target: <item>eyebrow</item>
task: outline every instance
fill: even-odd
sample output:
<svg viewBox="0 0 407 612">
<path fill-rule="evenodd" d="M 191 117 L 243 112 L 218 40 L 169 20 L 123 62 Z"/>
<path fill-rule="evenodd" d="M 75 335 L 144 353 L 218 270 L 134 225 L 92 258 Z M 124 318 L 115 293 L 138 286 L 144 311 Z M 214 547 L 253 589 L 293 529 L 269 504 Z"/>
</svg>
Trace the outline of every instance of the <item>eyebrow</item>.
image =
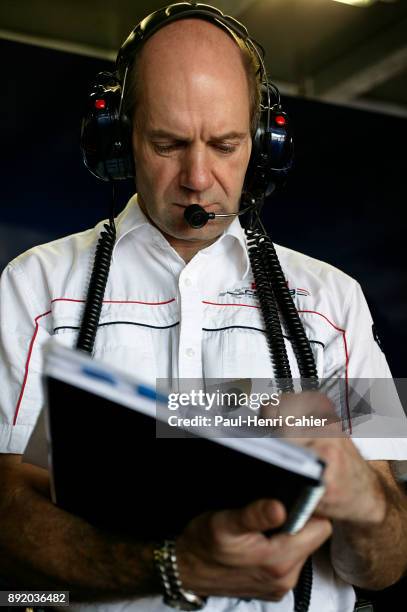
<svg viewBox="0 0 407 612">
<path fill-rule="evenodd" d="M 178 141 L 187 142 L 190 140 L 178 134 L 168 131 L 158 129 L 160 130 L 152 130 L 147 133 L 150 138 L 163 138 L 172 139 Z M 245 132 L 232 131 L 210 138 L 210 142 L 218 142 L 226 140 L 242 140 L 249 134 Z"/>
</svg>

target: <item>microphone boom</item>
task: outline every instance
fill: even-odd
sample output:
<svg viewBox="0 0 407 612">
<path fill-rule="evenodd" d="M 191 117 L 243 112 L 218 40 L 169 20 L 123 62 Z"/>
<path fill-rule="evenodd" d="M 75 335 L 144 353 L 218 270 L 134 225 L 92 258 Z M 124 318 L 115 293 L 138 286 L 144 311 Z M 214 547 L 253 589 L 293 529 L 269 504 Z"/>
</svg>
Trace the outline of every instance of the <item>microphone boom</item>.
<svg viewBox="0 0 407 612">
<path fill-rule="evenodd" d="M 240 216 L 255 206 L 255 200 L 252 200 L 251 204 L 242 210 L 235 213 L 218 213 L 208 212 L 202 207 L 198 204 L 192 204 L 185 208 L 184 215 L 184 219 L 191 227 L 195 229 L 199 229 L 205 226 L 209 220 L 217 218 L 230 217 Z"/>
</svg>

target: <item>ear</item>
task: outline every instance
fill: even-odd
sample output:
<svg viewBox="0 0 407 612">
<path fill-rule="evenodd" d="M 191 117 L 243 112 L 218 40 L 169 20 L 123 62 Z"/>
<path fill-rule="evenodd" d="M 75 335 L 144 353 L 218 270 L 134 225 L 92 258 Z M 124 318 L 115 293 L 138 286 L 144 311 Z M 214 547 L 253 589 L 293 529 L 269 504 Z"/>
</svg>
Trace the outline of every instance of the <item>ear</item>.
<svg viewBox="0 0 407 612">
<path fill-rule="evenodd" d="M 103 72 L 97 75 L 96 79 L 92 84 L 88 95 L 87 112 L 82 121 L 81 136 L 81 147 L 84 163 L 92 174 L 103 181 L 122 180 L 134 177 L 135 173 L 131 139 L 132 128 L 130 119 L 123 113 L 119 114 L 122 92 L 122 86 L 115 73 Z"/>
</svg>

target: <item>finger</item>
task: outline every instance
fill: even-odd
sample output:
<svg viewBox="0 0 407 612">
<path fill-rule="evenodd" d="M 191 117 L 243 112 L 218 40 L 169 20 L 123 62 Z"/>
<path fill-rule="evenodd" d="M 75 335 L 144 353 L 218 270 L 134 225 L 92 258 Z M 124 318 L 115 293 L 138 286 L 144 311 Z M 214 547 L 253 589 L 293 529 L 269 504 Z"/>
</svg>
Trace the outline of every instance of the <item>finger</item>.
<svg viewBox="0 0 407 612">
<path fill-rule="evenodd" d="M 235 510 L 229 510 L 219 513 L 219 519 L 224 523 L 227 530 L 235 535 L 251 532 L 261 532 L 281 526 L 284 522 L 286 518 L 286 512 L 283 505 L 278 500 L 261 499 L 250 504 L 241 509 Z"/>
<path fill-rule="evenodd" d="M 293 535 L 287 534 L 278 534 L 270 538 L 269 559 L 272 566 L 277 558 L 281 564 L 282 557 L 288 565 L 284 568 L 287 572 L 288 567 L 302 561 L 321 546 L 332 534 L 332 525 L 330 521 L 324 518 L 312 517 L 302 529 L 298 533 Z"/>
<path fill-rule="evenodd" d="M 336 413 L 335 408 L 330 399 L 326 396 L 318 392 L 311 391 L 308 391 L 297 394 L 282 394 L 278 412 L 283 416 L 282 421 L 282 429 L 278 432 L 285 437 L 299 436 L 304 437 L 317 436 L 327 436 L 342 435 L 342 426 L 340 417 Z"/>
<path fill-rule="evenodd" d="M 296 534 L 300 541 L 300 545 L 303 541 L 306 544 L 315 545 L 319 545 L 321 544 L 332 535 L 333 530 L 331 521 L 325 518 L 312 516 L 308 521 L 304 527 Z"/>
<path fill-rule="evenodd" d="M 280 568 L 280 571 L 272 571 L 273 578 L 272 585 L 272 589 L 264 599 L 271 601 L 280 601 L 286 593 L 292 590 L 297 585 L 300 574 L 306 560 L 304 557 L 301 561 L 290 564 L 290 569 L 285 570 Z"/>
</svg>

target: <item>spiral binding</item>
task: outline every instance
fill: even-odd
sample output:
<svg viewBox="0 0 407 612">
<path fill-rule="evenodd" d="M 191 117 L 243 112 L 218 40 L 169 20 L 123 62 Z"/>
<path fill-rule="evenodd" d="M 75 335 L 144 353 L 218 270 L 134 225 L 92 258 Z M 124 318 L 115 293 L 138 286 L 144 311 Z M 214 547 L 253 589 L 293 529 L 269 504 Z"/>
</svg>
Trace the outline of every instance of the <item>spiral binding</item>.
<svg viewBox="0 0 407 612">
<path fill-rule="evenodd" d="M 87 295 L 85 307 L 78 338 L 76 348 L 88 352 L 92 354 L 101 312 L 104 295 L 110 268 L 113 249 L 116 237 L 116 230 L 113 217 L 109 223 L 104 225 L 105 230 L 101 234 L 96 249 L 93 267 Z"/>
</svg>

